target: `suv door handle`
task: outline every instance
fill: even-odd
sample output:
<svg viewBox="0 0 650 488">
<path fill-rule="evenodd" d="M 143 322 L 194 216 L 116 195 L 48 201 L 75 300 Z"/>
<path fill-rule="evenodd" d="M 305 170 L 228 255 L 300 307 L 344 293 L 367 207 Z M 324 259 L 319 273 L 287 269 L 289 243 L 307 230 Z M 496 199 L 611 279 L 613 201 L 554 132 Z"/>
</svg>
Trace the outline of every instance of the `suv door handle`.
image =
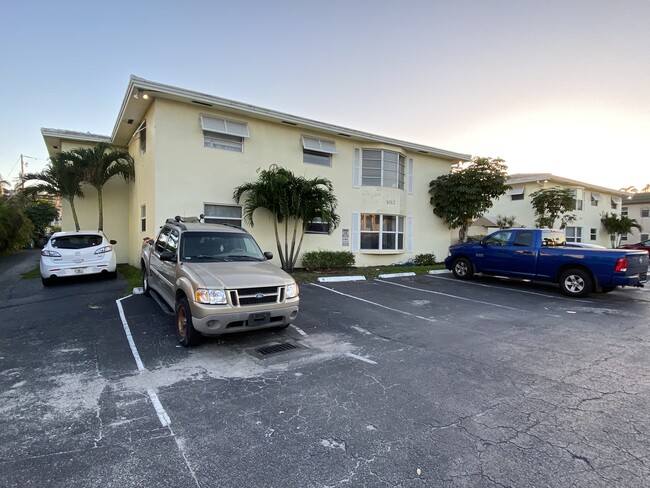
<svg viewBox="0 0 650 488">
<path fill-rule="evenodd" d="M 527 255 L 534 255 L 534 251 L 522 251 L 522 254 Z"/>
</svg>

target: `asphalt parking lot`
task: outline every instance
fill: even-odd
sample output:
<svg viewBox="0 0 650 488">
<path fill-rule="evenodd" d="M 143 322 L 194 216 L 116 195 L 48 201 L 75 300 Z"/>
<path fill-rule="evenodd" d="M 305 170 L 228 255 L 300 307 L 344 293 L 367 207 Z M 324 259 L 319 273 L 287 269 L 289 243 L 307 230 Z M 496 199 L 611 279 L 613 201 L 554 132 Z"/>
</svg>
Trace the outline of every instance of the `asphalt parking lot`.
<svg viewBox="0 0 650 488">
<path fill-rule="evenodd" d="M 650 289 L 626 289 L 582 299 L 565 298 L 553 287 L 486 279 L 461 282 L 446 274 L 351 282 L 302 285 L 301 312 L 294 326 L 282 332 L 261 331 L 206 340 L 200 347 L 188 350 L 177 346 L 172 319 L 154 301 L 141 295 L 124 296 L 124 280 L 74 282 L 44 290 L 38 280 L 17 280 L 20 271 L 30 269 L 29 260 L 3 263 L 0 351 L 0 486 L 17 487 L 47 486 L 292 487 L 380 486 L 555 487 L 647 487 L 650 480 Z M 296 347 L 287 351 L 260 357 L 259 348 L 280 343 Z"/>
</svg>

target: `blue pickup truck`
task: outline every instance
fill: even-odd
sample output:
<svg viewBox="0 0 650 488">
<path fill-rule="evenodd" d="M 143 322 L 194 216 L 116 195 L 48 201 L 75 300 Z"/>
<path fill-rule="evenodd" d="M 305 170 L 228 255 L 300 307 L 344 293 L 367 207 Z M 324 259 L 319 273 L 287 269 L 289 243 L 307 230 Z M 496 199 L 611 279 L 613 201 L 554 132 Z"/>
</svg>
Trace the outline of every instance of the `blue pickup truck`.
<svg viewBox="0 0 650 488">
<path fill-rule="evenodd" d="M 559 230 L 521 228 L 501 230 L 487 236 L 479 242 L 458 244 L 450 246 L 448 256 L 445 260 L 445 266 L 459 279 L 469 279 L 476 273 L 480 273 L 539 281 L 558 283 L 562 292 L 568 296 L 581 297 L 595 291 L 608 292 L 619 286 L 633 286 L 642 287 L 647 280 L 648 264 L 648 250 L 605 249 L 573 247 L 571 243 L 567 243 L 563 232 Z"/>
</svg>

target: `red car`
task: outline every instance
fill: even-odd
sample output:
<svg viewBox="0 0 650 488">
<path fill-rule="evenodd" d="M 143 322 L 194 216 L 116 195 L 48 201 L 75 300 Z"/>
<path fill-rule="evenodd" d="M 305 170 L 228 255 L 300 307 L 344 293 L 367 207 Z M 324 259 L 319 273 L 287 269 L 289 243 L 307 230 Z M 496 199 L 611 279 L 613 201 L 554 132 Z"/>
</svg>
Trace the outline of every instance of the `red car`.
<svg viewBox="0 0 650 488">
<path fill-rule="evenodd" d="M 645 250 L 650 252 L 650 239 L 643 241 L 637 243 L 620 245 L 619 247 L 621 248 L 628 249 L 640 249 Z"/>
</svg>

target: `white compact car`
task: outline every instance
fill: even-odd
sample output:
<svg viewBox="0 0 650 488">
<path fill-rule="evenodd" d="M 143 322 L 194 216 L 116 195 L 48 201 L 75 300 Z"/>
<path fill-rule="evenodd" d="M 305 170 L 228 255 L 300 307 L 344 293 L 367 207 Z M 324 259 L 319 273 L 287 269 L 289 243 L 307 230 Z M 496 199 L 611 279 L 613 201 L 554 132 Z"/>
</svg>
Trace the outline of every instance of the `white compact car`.
<svg viewBox="0 0 650 488">
<path fill-rule="evenodd" d="M 113 247 L 117 241 L 110 240 L 100 231 L 81 231 L 57 232 L 52 235 L 41 251 L 40 266 L 40 272 L 43 285 L 48 287 L 55 278 L 79 276 L 102 273 L 111 278 L 116 278 L 116 259 Z"/>
</svg>

